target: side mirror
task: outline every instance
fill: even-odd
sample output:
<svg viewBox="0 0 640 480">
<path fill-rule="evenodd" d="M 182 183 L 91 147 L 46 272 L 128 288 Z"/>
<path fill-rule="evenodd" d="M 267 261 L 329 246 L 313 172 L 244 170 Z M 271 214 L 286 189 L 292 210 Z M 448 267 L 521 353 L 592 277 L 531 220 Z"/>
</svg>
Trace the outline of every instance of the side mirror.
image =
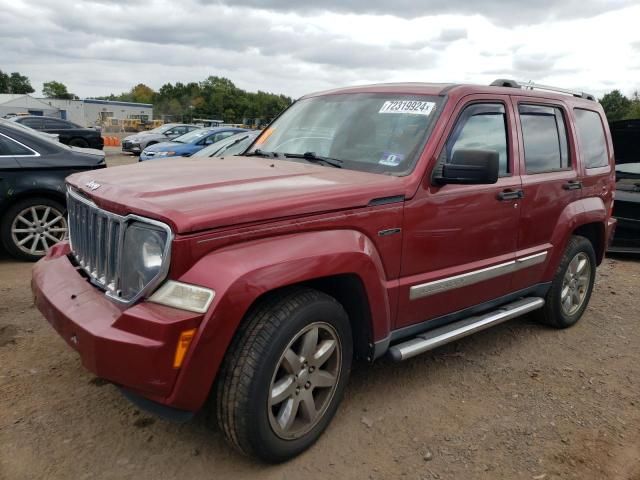
<svg viewBox="0 0 640 480">
<path fill-rule="evenodd" d="M 496 184 L 499 174 L 499 155 L 497 151 L 489 150 L 482 150 L 462 149 L 455 151 L 451 162 L 443 165 L 442 175 L 435 178 L 436 184 Z"/>
</svg>

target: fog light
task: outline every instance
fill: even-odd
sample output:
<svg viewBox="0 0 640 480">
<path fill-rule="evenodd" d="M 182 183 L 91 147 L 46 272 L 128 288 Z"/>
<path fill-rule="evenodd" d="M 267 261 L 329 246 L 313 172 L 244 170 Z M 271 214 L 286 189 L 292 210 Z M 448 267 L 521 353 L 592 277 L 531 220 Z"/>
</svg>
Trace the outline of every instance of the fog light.
<svg viewBox="0 0 640 480">
<path fill-rule="evenodd" d="M 213 300 L 215 295 L 214 291 L 206 288 L 169 280 L 162 285 L 148 300 L 157 303 L 180 309 L 191 311 L 198 313 L 205 313 Z"/>
</svg>

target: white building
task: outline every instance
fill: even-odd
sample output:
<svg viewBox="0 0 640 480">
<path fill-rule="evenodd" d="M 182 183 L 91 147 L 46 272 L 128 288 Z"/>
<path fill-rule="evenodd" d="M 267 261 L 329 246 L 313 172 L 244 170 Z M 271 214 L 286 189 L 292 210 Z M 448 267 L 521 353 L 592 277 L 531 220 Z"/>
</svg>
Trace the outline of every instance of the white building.
<svg viewBox="0 0 640 480">
<path fill-rule="evenodd" d="M 12 114 L 26 114 L 50 116 L 69 120 L 81 126 L 88 127 L 102 124 L 104 120 L 113 119 L 123 120 L 128 119 L 138 119 L 145 121 L 153 119 L 153 105 L 149 104 L 91 99 L 77 100 L 71 100 L 44 98 L 35 98 L 26 94 L 0 94 L 0 117 Z"/>
<path fill-rule="evenodd" d="M 147 121 L 153 119 L 153 104 L 147 104 L 93 99 L 75 100 L 51 99 L 40 99 L 52 107 L 56 108 L 60 111 L 59 117 L 87 127 L 102 124 L 104 120 L 111 119 L 125 120 L 126 119 L 139 119 L 143 121 Z"/>
<path fill-rule="evenodd" d="M 59 117 L 59 109 L 48 104 L 27 94 L 0 94 L 0 117 L 3 117 L 7 115 L 26 114 L 52 116 Z"/>
</svg>

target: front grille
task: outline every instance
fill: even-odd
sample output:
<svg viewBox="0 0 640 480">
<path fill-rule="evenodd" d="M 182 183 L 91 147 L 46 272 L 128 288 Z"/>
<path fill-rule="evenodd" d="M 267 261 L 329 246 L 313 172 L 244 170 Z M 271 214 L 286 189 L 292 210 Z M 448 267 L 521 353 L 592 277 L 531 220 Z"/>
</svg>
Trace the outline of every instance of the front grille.
<svg viewBox="0 0 640 480">
<path fill-rule="evenodd" d="M 69 236 L 71 243 L 72 254 L 78 264 L 88 275 L 94 284 L 113 295 L 117 296 L 119 288 L 120 256 L 124 226 L 124 217 L 102 210 L 89 200 L 69 189 L 67 197 L 67 206 L 69 221 Z"/>
<path fill-rule="evenodd" d="M 132 142 L 128 141 L 124 141 L 122 144 L 122 148 L 124 149 L 128 149 L 132 147 L 133 146 Z"/>
</svg>

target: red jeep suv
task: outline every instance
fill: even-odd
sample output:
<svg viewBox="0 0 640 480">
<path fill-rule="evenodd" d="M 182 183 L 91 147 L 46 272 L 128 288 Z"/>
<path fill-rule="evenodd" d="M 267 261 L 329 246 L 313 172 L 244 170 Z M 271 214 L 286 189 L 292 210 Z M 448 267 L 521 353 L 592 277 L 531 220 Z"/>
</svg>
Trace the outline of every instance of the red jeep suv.
<svg viewBox="0 0 640 480">
<path fill-rule="evenodd" d="M 352 87 L 308 95 L 298 100 L 265 129 L 242 157 L 169 160 L 76 174 L 68 178 L 69 241 L 58 243 L 34 268 L 32 286 L 38 308 L 93 373 L 116 384 L 135 402 L 164 415 L 186 418 L 203 407 L 213 409 L 228 441 L 241 451 L 271 462 L 283 461 L 307 449 L 329 424 L 342 398 L 354 357 L 372 361 L 386 354 L 399 361 L 530 311 L 551 327 L 564 328 L 577 323 L 588 305 L 596 271 L 613 232 L 614 173 L 612 144 L 602 108 L 591 95 L 501 79 L 490 86 L 408 83 Z"/>
</svg>

